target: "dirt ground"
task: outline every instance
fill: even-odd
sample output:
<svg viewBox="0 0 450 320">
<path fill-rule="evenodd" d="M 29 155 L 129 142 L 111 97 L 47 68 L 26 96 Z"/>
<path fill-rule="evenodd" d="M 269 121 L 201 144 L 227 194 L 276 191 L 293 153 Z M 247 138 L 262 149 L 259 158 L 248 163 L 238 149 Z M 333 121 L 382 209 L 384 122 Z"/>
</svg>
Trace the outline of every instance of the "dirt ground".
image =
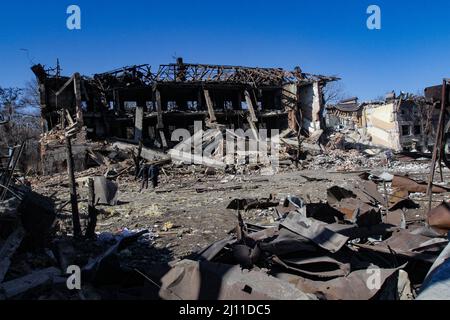
<svg viewBox="0 0 450 320">
<path fill-rule="evenodd" d="M 182 173 L 174 167 L 165 168 L 161 174 L 160 184 L 155 190 L 150 186 L 148 190 L 140 191 L 140 183 L 128 174 L 120 176 L 117 181 L 119 186 L 119 204 L 113 207 L 98 206 L 102 213 L 98 218 L 97 233 L 115 233 L 125 230 L 140 230 L 147 229 L 151 231 L 151 241 L 143 247 L 127 250 L 120 254 L 127 255 L 135 255 L 139 263 L 162 264 L 185 257 L 224 237 L 237 223 L 236 210 L 227 210 L 227 206 L 233 199 L 246 198 L 268 198 L 271 194 L 274 199 L 283 199 L 288 196 L 298 196 L 306 202 L 314 203 L 327 201 L 327 189 L 336 185 L 344 187 L 352 185 L 359 179 L 358 175 L 365 171 L 377 174 L 385 172 L 400 174 L 408 174 L 411 178 L 425 180 L 429 172 L 429 161 L 417 161 L 413 162 L 397 162 L 389 169 L 382 166 L 371 168 L 360 168 L 356 171 L 341 172 L 331 169 L 321 169 L 319 164 L 315 170 L 297 170 L 292 167 L 274 175 L 264 176 L 256 174 L 240 175 L 229 175 L 225 174 L 205 175 L 204 168 L 184 167 Z M 48 196 L 53 195 L 59 205 L 67 203 L 69 196 L 66 174 L 32 180 L 33 190 Z M 419 209 L 409 210 L 406 214 L 407 221 L 422 220 L 427 210 L 428 201 L 424 194 L 415 194 L 410 196 L 420 205 Z M 274 217 L 269 210 L 253 210 L 243 213 L 245 221 L 263 224 L 274 223 Z M 59 233 L 64 234 L 71 234 L 70 205 L 66 206 L 60 213 Z M 79 185 L 80 211 L 84 218 L 87 211 L 87 188 Z M 447 194 L 434 195 L 435 206 L 450 196 Z M 86 172 L 78 173 L 77 177 L 89 176 L 97 173 L 93 168 Z M 450 170 L 444 169 L 444 181 L 450 182 Z"/>
</svg>

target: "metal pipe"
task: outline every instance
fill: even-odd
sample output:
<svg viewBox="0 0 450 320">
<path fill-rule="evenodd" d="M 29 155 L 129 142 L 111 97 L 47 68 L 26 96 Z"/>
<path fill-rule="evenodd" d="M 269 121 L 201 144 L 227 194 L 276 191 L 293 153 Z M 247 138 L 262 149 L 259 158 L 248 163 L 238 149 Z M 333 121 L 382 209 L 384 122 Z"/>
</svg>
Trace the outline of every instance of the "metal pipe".
<svg viewBox="0 0 450 320">
<path fill-rule="evenodd" d="M 442 94 L 441 107 L 439 119 L 436 139 L 434 147 L 432 160 L 427 194 L 429 197 L 429 209 L 431 212 L 432 206 L 432 199 L 433 195 L 432 190 L 433 185 L 437 159 L 438 159 L 438 152 L 440 154 L 443 135 L 443 130 L 444 124 L 447 95 L 447 81 L 445 78 L 443 81 Z M 442 158 L 439 156 L 440 160 Z"/>
</svg>

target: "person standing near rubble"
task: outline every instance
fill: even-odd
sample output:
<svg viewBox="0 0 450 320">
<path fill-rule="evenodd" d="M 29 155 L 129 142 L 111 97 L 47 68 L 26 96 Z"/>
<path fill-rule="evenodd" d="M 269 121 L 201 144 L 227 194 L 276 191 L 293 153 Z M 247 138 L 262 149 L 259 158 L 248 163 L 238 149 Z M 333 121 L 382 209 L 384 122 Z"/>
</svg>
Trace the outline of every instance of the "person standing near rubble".
<svg viewBox="0 0 450 320">
<path fill-rule="evenodd" d="M 142 180 L 142 182 L 140 192 L 142 192 L 144 188 L 147 189 L 148 189 L 149 170 L 149 165 L 145 164 L 146 163 L 141 163 L 138 175 L 137 174 L 137 178 L 141 178 Z"/>
<path fill-rule="evenodd" d="M 142 178 L 142 183 L 140 191 L 141 193 L 144 188 L 148 190 L 148 185 L 150 178 L 152 181 L 153 188 L 157 188 L 159 181 L 159 167 L 156 165 L 152 165 L 143 163 L 141 166 L 138 176 L 138 178 Z"/>
</svg>

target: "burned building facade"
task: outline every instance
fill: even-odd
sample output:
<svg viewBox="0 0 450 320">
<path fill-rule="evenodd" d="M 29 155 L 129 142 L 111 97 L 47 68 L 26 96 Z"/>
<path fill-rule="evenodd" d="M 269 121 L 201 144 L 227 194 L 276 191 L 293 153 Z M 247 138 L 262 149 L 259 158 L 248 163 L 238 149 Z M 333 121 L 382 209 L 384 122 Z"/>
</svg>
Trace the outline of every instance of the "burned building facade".
<svg viewBox="0 0 450 320">
<path fill-rule="evenodd" d="M 435 129 L 438 123 L 439 111 L 417 99 L 402 98 L 387 100 L 382 104 L 370 104 L 365 107 L 365 116 L 367 123 L 367 133 L 371 136 L 373 144 L 384 146 L 397 151 L 411 151 L 430 152 L 435 141 Z"/>
<path fill-rule="evenodd" d="M 343 101 L 335 106 L 327 106 L 327 126 L 332 127 L 341 126 L 341 128 L 358 131 L 367 137 L 371 145 L 382 147 L 396 151 L 409 151 L 428 152 L 432 150 L 435 139 L 437 126 L 439 118 L 439 110 L 423 98 L 404 94 L 397 96 L 393 93 L 388 95 L 384 101 L 358 103 L 356 98 Z"/>
<path fill-rule="evenodd" d="M 75 167 L 82 170 L 85 139 L 102 139 L 115 138 L 143 142 L 150 147 L 166 149 L 174 145 L 170 138 L 174 129 L 183 128 L 190 130 L 193 134 L 195 121 L 202 121 L 205 127 L 218 127 L 249 129 L 282 129 L 289 128 L 309 133 L 322 129 L 325 125 L 323 115 L 324 108 L 322 89 L 327 82 L 337 80 L 337 78 L 314 75 L 304 73 L 297 67 L 293 72 L 275 68 L 255 68 L 234 66 L 187 64 L 180 57 L 176 63 L 159 66 L 154 72 L 149 65 L 127 67 L 88 77 L 75 74 L 71 77 L 61 76 L 59 70 L 47 70 L 41 65 L 35 65 L 32 69 L 39 81 L 44 134 L 65 126 L 67 118 L 86 129 L 77 136 L 74 143 L 79 158 Z M 47 154 L 53 159 L 64 152 L 44 141 L 41 151 L 43 162 Z M 59 171 L 63 157 L 60 157 L 59 164 L 52 165 L 48 158 L 43 172 Z"/>
</svg>

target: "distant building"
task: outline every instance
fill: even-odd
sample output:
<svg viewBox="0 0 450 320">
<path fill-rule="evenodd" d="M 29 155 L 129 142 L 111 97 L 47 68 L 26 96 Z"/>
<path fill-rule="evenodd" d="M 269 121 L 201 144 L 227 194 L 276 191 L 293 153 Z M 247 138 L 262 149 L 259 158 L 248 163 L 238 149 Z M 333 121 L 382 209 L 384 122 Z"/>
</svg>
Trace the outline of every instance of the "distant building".
<svg viewBox="0 0 450 320">
<path fill-rule="evenodd" d="M 363 119 L 363 105 L 358 103 L 358 98 L 355 97 L 350 99 L 344 100 L 340 102 L 336 105 L 328 106 L 327 109 L 327 114 L 326 121 L 328 127 L 357 129 L 364 126 Z"/>
<path fill-rule="evenodd" d="M 74 146 L 77 150 L 76 169 L 83 169 L 84 165 L 86 139 L 120 138 L 135 141 L 142 141 L 157 148 L 171 148 L 170 138 L 174 130 L 184 128 L 193 133 L 195 121 L 201 121 L 205 127 L 237 128 L 255 131 L 262 128 L 284 130 L 288 128 L 297 131 L 313 133 L 325 129 L 323 87 L 329 82 L 339 78 L 303 73 L 299 66 L 291 71 L 275 68 L 264 68 L 184 63 L 180 57 L 176 63 L 162 65 L 152 70 L 149 65 L 126 67 L 89 77 L 75 74 L 71 77 L 60 75 L 59 66 L 56 70 L 47 70 L 41 64 L 31 67 L 38 80 L 41 98 L 41 114 L 44 132 L 50 132 L 61 129 L 69 116 L 86 130 L 74 140 Z M 45 134 L 42 143 L 41 154 L 46 163 L 45 173 L 63 170 L 66 165 L 64 161 L 64 148 L 49 135 L 47 140 Z"/>
<path fill-rule="evenodd" d="M 328 127 L 333 127 L 340 126 L 340 129 L 359 130 L 369 137 L 372 145 L 388 148 L 397 151 L 410 151 L 427 152 L 431 150 L 434 142 L 435 132 L 437 125 L 440 111 L 429 104 L 421 97 L 417 97 L 403 94 L 398 97 L 393 93 L 386 96 L 385 101 L 358 103 L 356 98 L 343 101 L 334 106 L 327 106 L 327 123 Z"/>
</svg>

